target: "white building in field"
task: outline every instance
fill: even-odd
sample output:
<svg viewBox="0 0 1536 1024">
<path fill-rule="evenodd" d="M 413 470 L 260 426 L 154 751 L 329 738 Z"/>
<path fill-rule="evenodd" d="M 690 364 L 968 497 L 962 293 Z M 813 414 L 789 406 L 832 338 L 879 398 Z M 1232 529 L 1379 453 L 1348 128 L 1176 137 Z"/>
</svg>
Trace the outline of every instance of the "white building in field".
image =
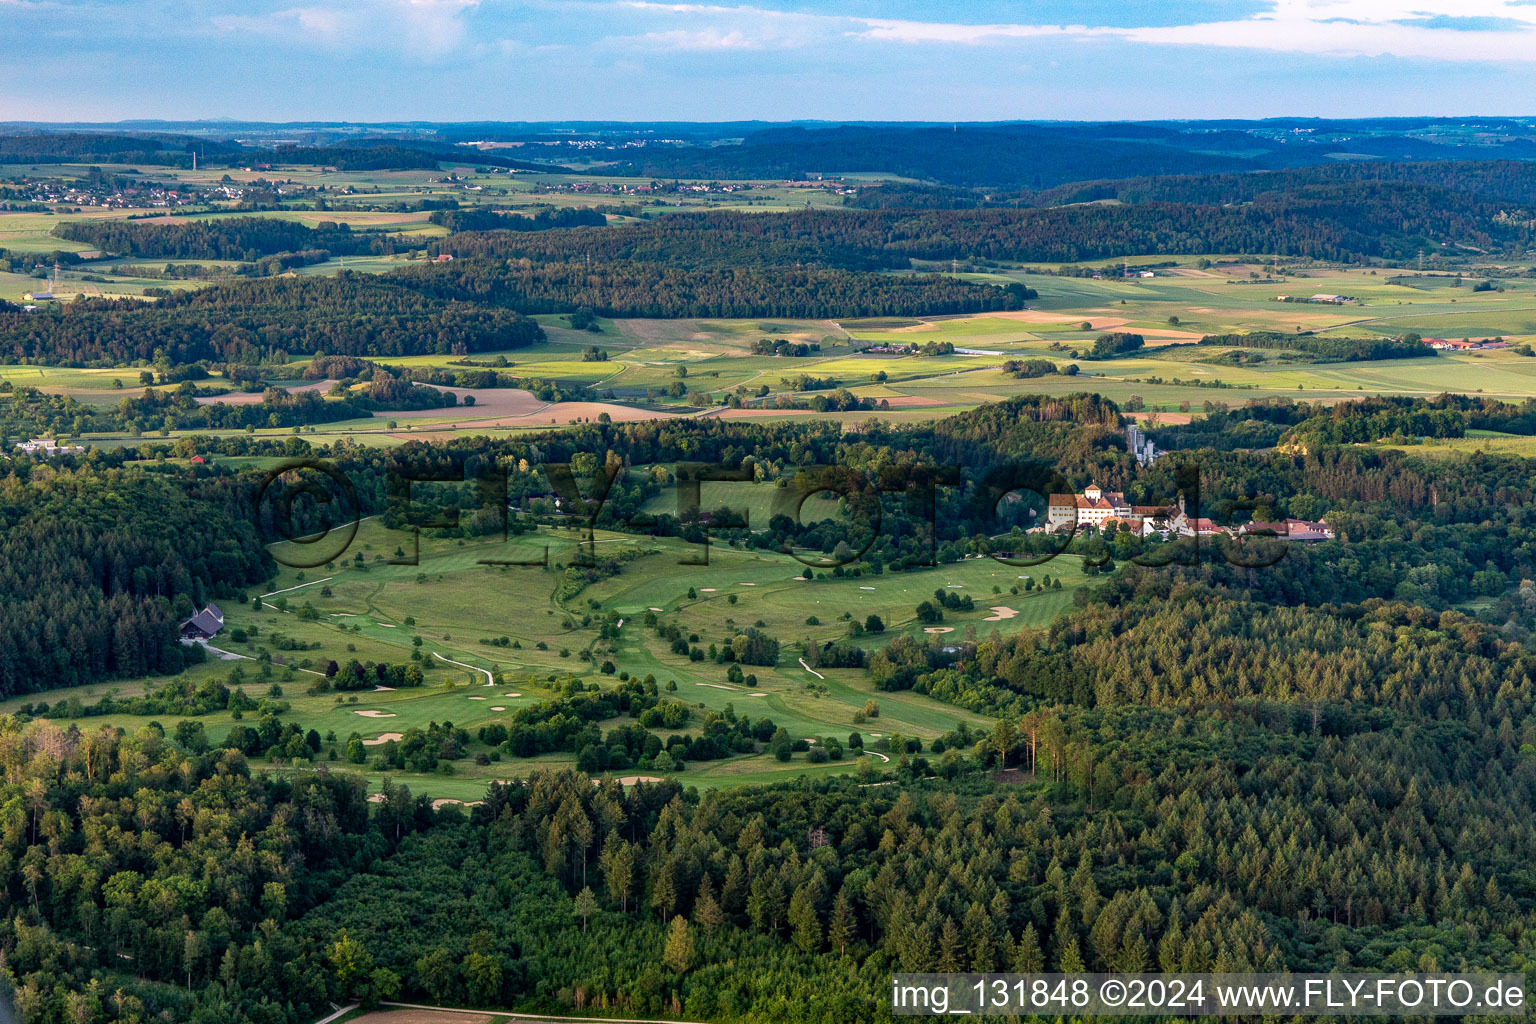
<svg viewBox="0 0 1536 1024">
<path fill-rule="evenodd" d="M 54 439 L 43 438 L 17 443 L 14 447 L 24 454 L 46 458 L 50 458 L 64 455 L 81 453 L 85 451 L 84 446 L 58 445 Z"/>
</svg>

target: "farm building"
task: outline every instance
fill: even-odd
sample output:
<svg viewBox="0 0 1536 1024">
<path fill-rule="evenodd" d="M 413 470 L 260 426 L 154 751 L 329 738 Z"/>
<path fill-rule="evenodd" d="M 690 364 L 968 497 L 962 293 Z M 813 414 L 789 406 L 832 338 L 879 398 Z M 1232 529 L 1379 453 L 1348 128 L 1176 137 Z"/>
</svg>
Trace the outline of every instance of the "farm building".
<svg viewBox="0 0 1536 1024">
<path fill-rule="evenodd" d="M 1430 338 L 1424 339 L 1424 344 L 1433 349 L 1456 351 L 1467 351 L 1483 349 L 1498 349 L 1508 347 L 1508 343 L 1503 339 L 1497 337 L 1481 339 L 1458 339 Z"/>
<path fill-rule="evenodd" d="M 40 438 L 18 443 L 13 447 L 25 454 L 49 458 L 71 454 L 78 454 L 85 451 L 84 446 L 59 445 L 54 439 L 46 438 Z"/>
<path fill-rule="evenodd" d="M 180 624 L 180 635 L 183 640 L 204 640 L 211 639 L 221 630 L 224 623 L 223 613 L 217 605 L 210 603 L 201 612 Z"/>
<path fill-rule="evenodd" d="M 1302 542 L 1313 542 L 1335 539 L 1335 533 L 1332 527 L 1325 523 L 1290 518 L 1279 522 L 1264 522 L 1256 521 L 1245 524 L 1237 529 L 1238 536 L 1268 536 L 1279 537 Z"/>
</svg>

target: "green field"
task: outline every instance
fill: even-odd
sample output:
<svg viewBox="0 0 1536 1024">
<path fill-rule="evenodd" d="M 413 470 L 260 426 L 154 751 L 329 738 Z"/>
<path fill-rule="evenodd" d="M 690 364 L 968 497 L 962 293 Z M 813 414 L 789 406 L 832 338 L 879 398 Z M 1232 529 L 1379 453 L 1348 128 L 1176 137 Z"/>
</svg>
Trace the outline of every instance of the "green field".
<svg viewBox="0 0 1536 1024">
<path fill-rule="evenodd" d="M 1536 295 L 1524 279 L 1505 279 L 1500 290 L 1477 292 L 1448 278 L 1396 270 L 1309 265 L 1276 282 L 1260 263 L 1180 257 L 1148 278 L 1058 276 L 1027 267 L 999 267 L 984 277 L 1025 282 L 1040 294 L 1027 311 L 971 316 L 829 320 L 602 320 L 596 332 L 572 330 L 563 315 L 538 316 L 549 337 L 535 347 L 474 355 L 478 364 L 503 356 L 514 374 L 593 388 L 606 403 L 541 409 L 531 397 L 511 416 L 508 393 L 481 392 L 476 407 L 392 415 L 305 427 L 318 441 L 346 437 L 369 446 L 394 444 L 409 434 L 438 438 L 476 434 L 495 437 L 609 415 L 617 421 L 682 415 L 804 417 L 813 413 L 775 408 L 779 396 L 814 397 L 793 391 L 800 376 L 829 379 L 883 408 L 827 416 L 847 425 L 875 416 L 894 422 L 926 421 L 1017 395 L 1094 390 L 1122 403 L 1135 397 L 1149 410 L 1199 412 L 1209 402 L 1237 405 L 1266 398 L 1333 401 L 1369 394 L 1431 395 L 1450 390 L 1517 400 L 1536 396 L 1536 361 L 1509 351 L 1444 354 L 1418 359 L 1347 363 L 1309 363 L 1266 352 L 1260 361 L 1234 367 L 1211 362 L 1222 349 L 1187 344 L 1209 333 L 1306 330 L 1333 336 L 1391 335 L 1413 330 L 1429 336 L 1505 338 L 1513 342 L 1536 340 Z M 117 402 L 114 377 L 136 388 L 136 371 L 4 366 L 0 376 L 99 405 Z M 581 179 L 491 175 L 471 202 L 562 204 L 567 198 L 614 198 L 558 191 Z M 442 196 L 456 191 L 427 172 L 397 172 L 359 178 L 369 203 Z M 284 210 L 272 215 L 313 223 L 328 217 L 367 227 L 414 231 L 428 228 L 421 213 Z M 55 218 L 32 213 L 0 219 L 0 237 L 44 249 Z M 1143 333 L 1148 349 L 1125 357 L 1094 362 L 1083 357 L 1104 330 Z M 1005 359 L 1028 357 L 1078 366 L 1078 374 L 1017 379 L 1000 371 Z M 959 350 L 942 356 L 859 354 L 862 346 L 950 342 Z M 819 344 L 821 351 L 801 358 L 754 355 L 753 344 L 764 337 Z M 1277 301 L 1277 294 L 1349 295 L 1358 301 L 1344 306 Z M 389 360 L 400 365 L 451 368 L 464 357 L 433 355 Z M 36 278 L 0 274 L 0 292 L 14 297 L 40 284 Z M 405 255 L 348 259 L 359 270 L 383 270 L 403 264 Z M 135 295 L 154 282 L 128 278 L 90 287 Z M 693 406 L 697 395 L 761 406 L 742 410 Z M 325 171 L 294 170 L 294 180 L 338 182 Z M 65 272 L 65 294 L 86 286 L 78 270 Z M 133 442 L 129 436 L 85 437 L 107 447 Z M 302 268 L 304 274 L 331 273 L 339 261 Z M 589 362 L 583 352 L 595 345 L 608 358 Z M 262 429 L 257 437 L 283 436 L 287 429 Z M 118 216 L 123 211 L 90 211 L 80 216 Z M 689 394 L 667 393 L 680 380 Z M 1127 262 L 1164 262 L 1167 258 L 1141 257 Z"/>
<path fill-rule="evenodd" d="M 893 733 L 930 740 L 964 723 L 986 726 L 985 718 L 910 692 L 877 693 L 864 669 L 807 669 L 800 662 L 802 640 L 826 641 L 846 635 L 848 621 L 878 614 L 888 628 L 855 641 L 873 651 L 903 632 L 939 643 L 1047 624 L 1070 607 L 1073 592 L 1088 582 L 1075 556 L 1023 570 L 983 558 L 916 571 L 858 577 L 813 573 L 789 555 L 711 545 L 708 565 L 684 565 L 699 549 L 681 542 L 599 531 L 592 540 L 604 554 L 628 548 L 643 552 L 615 575 L 559 601 L 559 566 L 575 557 L 579 532 L 546 528 L 510 541 L 421 538 L 418 565 L 391 564 L 413 548 L 410 536 L 365 519 L 350 547 L 321 569 L 286 569 L 243 603 L 225 602 L 226 628 L 210 643 L 210 660 L 183 674 L 192 682 L 235 673 L 251 697 L 265 696 L 274 684 L 291 708 L 280 716 L 326 736 L 326 747 L 343 748 L 353 733 L 373 742 L 436 722 L 476 730 L 556 692 L 571 679 L 607 687 L 615 678 L 598 671 L 601 660 L 636 678 L 653 674 L 668 696 L 694 707 L 695 717 L 677 733 L 696 731 L 705 711 L 726 709 L 771 719 L 798 740 L 861 732 L 872 750 Z M 709 645 L 753 625 L 783 642 L 777 666 L 747 666 L 759 682 L 754 688 L 728 681 L 725 665 L 678 656 L 642 622 L 649 611 Z M 387 773 L 439 799 L 475 800 L 489 781 L 523 776 L 541 764 L 574 762 L 572 754 L 454 763 L 453 775 Z M 682 777 L 690 786 L 717 787 L 764 781 L 795 774 L 852 771 L 853 758 L 814 765 L 798 754 L 787 764 L 760 753 L 688 764 Z M 349 693 L 308 693 L 329 660 L 404 663 L 418 651 L 426 682 L 422 687 Z M 976 611 L 947 613 L 944 625 L 924 632 L 912 609 L 939 588 L 972 595 Z M 132 696 L 165 682 L 154 679 L 49 692 L 48 701 L 93 704 L 105 695 Z M 78 719 L 81 729 L 107 725 L 136 731 L 154 717 L 111 714 Z M 532 558 L 548 546 L 550 567 L 488 566 L 484 560 Z M 230 712 L 202 718 L 209 737 L 222 738 L 237 722 Z M 378 787 L 386 772 L 341 761 L 323 761 L 335 770 L 361 771 Z M 1059 579 L 1060 589 L 1024 591 L 1020 581 L 1027 575 Z M 705 495 L 752 506 L 737 484 L 734 491 Z M 861 723 L 854 718 L 872 698 L 880 716 Z M 621 622 L 614 639 L 599 636 L 604 619 Z M 836 515 L 836 503 L 823 502 L 805 515 Z M 14 711 L 37 697 L 0 702 L 0 712 Z M 279 558 L 302 549 L 284 543 L 274 549 Z M 505 636 L 517 646 L 484 645 Z"/>
</svg>

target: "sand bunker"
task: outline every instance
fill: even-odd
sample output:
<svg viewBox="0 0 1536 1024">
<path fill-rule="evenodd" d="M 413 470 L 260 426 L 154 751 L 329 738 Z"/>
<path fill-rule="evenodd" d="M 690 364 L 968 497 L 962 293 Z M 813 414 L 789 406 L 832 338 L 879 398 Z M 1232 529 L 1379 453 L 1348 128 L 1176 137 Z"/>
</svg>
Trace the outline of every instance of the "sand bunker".
<svg viewBox="0 0 1536 1024">
<path fill-rule="evenodd" d="M 711 593 L 716 592 L 716 588 L 700 588 L 698 592 L 703 593 Z"/>
<path fill-rule="evenodd" d="M 517 698 L 523 695 L 519 692 L 507 692 L 509 693 L 504 693 L 504 697 L 513 698 Z"/>
<path fill-rule="evenodd" d="M 376 710 L 357 710 L 352 713 L 360 716 L 370 718 L 380 718 L 397 717 L 396 713 L 392 713 Z"/>
<path fill-rule="evenodd" d="M 471 696 L 467 699 L 474 700 L 486 700 L 487 698 L 483 696 Z"/>
<path fill-rule="evenodd" d="M 493 706 L 489 709 L 495 712 L 503 712 L 507 709 L 503 706 Z"/>
<path fill-rule="evenodd" d="M 992 606 L 991 610 L 994 614 L 985 618 L 983 621 L 1000 621 L 1014 618 L 1018 613 L 1017 609 L 1005 606 Z"/>
<path fill-rule="evenodd" d="M 363 740 L 361 741 L 364 746 L 379 746 L 391 741 L 398 741 L 403 738 L 403 734 L 396 732 L 387 732 L 374 739 Z"/>
<path fill-rule="evenodd" d="M 373 692 L 391 692 L 396 688 L 380 685 L 376 685 Z"/>
<path fill-rule="evenodd" d="M 754 587 L 758 584 L 749 582 L 741 582 L 737 585 L 752 587 Z"/>
<path fill-rule="evenodd" d="M 652 606 L 647 610 L 654 612 L 663 612 L 663 608 Z"/>
<path fill-rule="evenodd" d="M 469 807 L 480 805 L 480 801 L 470 802 L 449 798 L 440 798 L 432 800 L 432 806 L 434 810 L 440 809 L 444 806 L 450 804 Z"/>
<path fill-rule="evenodd" d="M 640 782 L 655 783 L 663 781 L 661 777 L 647 776 L 637 776 L 634 775 L 621 777 L 617 780 L 624 786 L 630 786 Z"/>
<path fill-rule="evenodd" d="M 928 634 L 946 634 L 954 631 L 954 627 L 925 627 L 924 632 Z"/>
</svg>

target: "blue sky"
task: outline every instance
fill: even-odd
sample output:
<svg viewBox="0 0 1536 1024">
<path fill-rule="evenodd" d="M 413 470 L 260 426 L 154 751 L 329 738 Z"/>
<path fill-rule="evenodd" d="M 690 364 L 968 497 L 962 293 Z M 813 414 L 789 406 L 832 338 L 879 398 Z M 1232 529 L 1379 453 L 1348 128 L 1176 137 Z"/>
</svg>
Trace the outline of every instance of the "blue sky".
<svg viewBox="0 0 1536 1024">
<path fill-rule="evenodd" d="M 675 3 L 658 0 L 0 0 L 0 120 L 94 120 L 227 117 L 268 120 L 821 119 L 958 120 L 1536 113 L 1536 0 L 971 0 L 956 4 L 921 0 L 763 0 L 746 3 Z"/>
</svg>

